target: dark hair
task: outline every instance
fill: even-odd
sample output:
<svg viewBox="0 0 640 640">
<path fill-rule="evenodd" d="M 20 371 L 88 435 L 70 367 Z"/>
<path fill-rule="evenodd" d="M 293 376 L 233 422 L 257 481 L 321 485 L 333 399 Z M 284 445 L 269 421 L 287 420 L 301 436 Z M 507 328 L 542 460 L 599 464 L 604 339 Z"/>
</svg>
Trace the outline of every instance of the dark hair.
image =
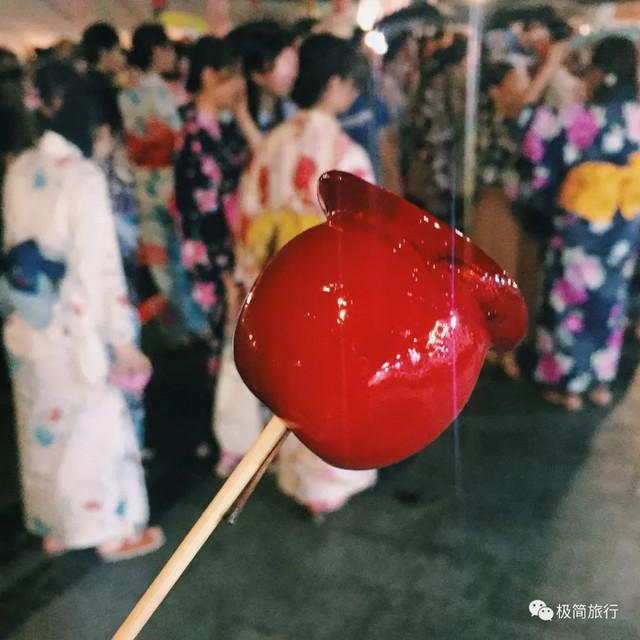
<svg viewBox="0 0 640 640">
<path fill-rule="evenodd" d="M 294 41 L 297 40 L 303 40 L 310 36 L 319 21 L 318 19 L 311 17 L 306 17 L 298 20 L 291 25 L 291 33 Z"/>
<path fill-rule="evenodd" d="M 44 48 L 40 47 L 34 49 L 36 61 L 40 63 L 50 60 L 54 57 L 54 51 L 53 47 Z"/>
<path fill-rule="evenodd" d="M 349 39 L 355 46 L 359 48 L 363 45 L 363 41 L 366 34 L 366 32 L 359 26 L 354 27 L 354 28 L 350 38 Z"/>
<path fill-rule="evenodd" d="M 9 83 L 20 83 L 24 77 L 24 71 L 16 54 L 8 49 L 0 46 L 0 84 Z"/>
<path fill-rule="evenodd" d="M 438 73 L 447 69 L 447 67 L 459 64 L 465 57 L 467 50 L 467 37 L 461 34 L 455 34 L 452 43 L 446 48 L 440 49 L 433 54 L 432 58 L 428 63 L 432 69 L 432 73 Z"/>
<path fill-rule="evenodd" d="M 257 122 L 260 105 L 260 92 L 259 88 L 252 79 L 252 74 L 268 72 L 282 51 L 293 44 L 295 34 L 276 22 L 268 20 L 260 20 L 246 23 L 235 29 L 228 35 L 234 46 L 240 53 L 244 75 L 247 85 L 247 98 L 249 110 L 253 119 Z M 281 105 L 279 100 L 276 109 L 281 111 Z M 283 114 L 276 114 L 278 121 Z"/>
<path fill-rule="evenodd" d="M 310 107 L 318 102 L 326 88 L 330 79 L 334 76 L 338 76 L 344 79 L 355 78 L 360 68 L 358 50 L 351 42 L 329 34 L 320 34 L 309 37 L 300 48 L 300 71 L 293 90 L 292 97 L 297 104 L 302 108 Z"/>
<path fill-rule="evenodd" d="M 498 62 L 488 63 L 481 69 L 480 90 L 481 94 L 487 94 L 492 88 L 500 85 L 506 77 L 514 68 L 510 63 L 503 61 L 496 61 Z"/>
<path fill-rule="evenodd" d="M 633 99 L 637 98 L 638 88 L 638 81 L 637 77 L 638 59 L 636 47 L 632 41 L 624 37 L 616 36 L 603 38 L 596 46 L 592 58 L 592 65 L 600 70 L 605 76 L 604 80 L 594 93 L 594 101 L 601 103 L 608 102 L 622 89 L 631 94 Z M 609 83 L 607 76 L 612 77 Z"/>
<path fill-rule="evenodd" d="M 34 137 L 32 124 L 29 114 L 21 101 L 15 100 L 9 100 L 2 96 L 0 90 L 0 121 L 4 124 L 0 129 L 0 186 L 4 165 L 4 159 L 7 155 L 18 153 L 28 148 L 32 144 Z"/>
<path fill-rule="evenodd" d="M 560 17 L 552 6 L 542 5 L 525 7 L 519 6 L 507 6 L 501 7 L 494 11 L 488 20 L 487 27 L 488 30 L 500 29 L 506 29 L 515 23 L 522 23 L 523 27 L 527 30 L 531 29 L 534 25 L 539 24 L 547 28 L 552 40 L 557 41 L 566 39 L 571 36 L 572 30 L 570 26 Z"/>
<path fill-rule="evenodd" d="M 559 17 L 555 10 L 550 6 L 540 6 L 536 7 L 530 7 L 523 21 L 525 29 L 529 29 L 536 24 L 540 24 L 548 29 L 551 39 L 555 41 L 565 40 L 570 37 L 572 33 L 572 29 L 563 19 Z"/>
<path fill-rule="evenodd" d="M 98 98 L 102 101 L 103 107 L 106 112 L 107 121 L 113 134 L 120 134 L 123 130 L 123 122 L 118 100 L 118 89 L 109 76 L 91 68 L 87 73 L 86 78 L 92 85 L 92 89 Z"/>
<path fill-rule="evenodd" d="M 211 68 L 217 71 L 224 69 L 235 67 L 240 71 L 240 56 L 229 37 L 222 39 L 211 36 L 204 36 L 194 45 L 191 55 L 189 74 L 186 86 L 187 91 L 191 93 L 196 93 L 201 90 L 202 72 L 207 68 Z"/>
<path fill-rule="evenodd" d="M 423 65 L 427 65 L 431 62 L 431 58 L 427 56 L 427 47 L 432 43 L 439 43 L 444 37 L 444 30 L 440 27 L 433 27 L 433 31 L 432 33 L 420 35 L 417 39 L 419 56 L 419 64 L 422 71 L 424 72 Z"/>
<path fill-rule="evenodd" d="M 357 50 L 356 53 L 356 59 L 349 77 L 353 78 L 355 86 L 371 100 L 375 100 L 376 91 L 373 71 L 368 59 Z"/>
<path fill-rule="evenodd" d="M 404 31 L 388 41 L 388 49 L 383 58 L 383 64 L 386 65 L 390 64 L 409 42 L 411 38 L 411 33 L 408 31 Z"/>
<path fill-rule="evenodd" d="M 261 73 L 267 71 L 281 52 L 292 44 L 293 36 L 291 32 L 275 21 L 264 20 L 246 23 L 235 29 L 228 36 L 240 53 L 245 73 L 249 75 L 256 72 Z"/>
<path fill-rule="evenodd" d="M 105 22 L 98 22 L 93 24 L 84 31 L 81 42 L 81 50 L 84 57 L 89 63 L 94 65 L 98 63 L 102 54 L 107 51 L 111 51 L 114 47 L 119 46 L 119 38 L 117 33 L 113 26 Z"/>
<path fill-rule="evenodd" d="M 152 64 L 154 49 L 168 45 L 170 41 L 162 25 L 153 23 L 146 23 L 141 25 L 135 30 L 132 40 L 132 48 L 129 57 L 129 63 L 134 66 L 144 71 L 148 70 Z"/>
<path fill-rule="evenodd" d="M 78 75 L 73 66 L 70 62 L 53 59 L 49 59 L 40 64 L 37 68 L 34 74 L 34 85 L 38 92 L 40 98 L 45 105 L 50 107 L 57 98 L 63 99 L 68 87 L 76 80 Z"/>
<path fill-rule="evenodd" d="M 61 135 L 70 142 L 76 145 L 86 157 L 91 157 L 93 153 L 94 138 L 97 128 L 104 124 L 109 124 L 109 114 L 102 95 L 102 91 L 93 78 L 89 77 L 82 77 L 73 82 L 66 91 L 62 105 L 52 120 L 51 129 Z"/>
<path fill-rule="evenodd" d="M 33 130 L 31 118 L 25 106 L 24 101 L 22 81 L 24 76 L 23 70 L 19 63 L 17 56 L 10 51 L 0 47 L 0 121 L 3 125 L 0 129 L 0 183 L 1 185 L 4 166 L 5 155 L 17 153 L 29 147 L 33 139 Z"/>
</svg>

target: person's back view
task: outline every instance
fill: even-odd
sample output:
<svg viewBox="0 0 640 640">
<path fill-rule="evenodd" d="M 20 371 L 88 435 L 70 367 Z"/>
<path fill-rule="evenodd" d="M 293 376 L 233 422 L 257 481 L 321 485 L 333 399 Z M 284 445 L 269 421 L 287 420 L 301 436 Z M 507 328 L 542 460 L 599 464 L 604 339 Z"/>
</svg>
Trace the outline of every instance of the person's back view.
<svg viewBox="0 0 640 640">
<path fill-rule="evenodd" d="M 333 169 L 348 171 L 372 182 L 374 178 L 370 160 L 365 151 L 342 131 L 336 116 L 352 104 L 358 94 L 353 78 L 357 55 L 354 45 L 346 41 L 327 34 L 309 37 L 300 50 L 300 74 L 292 95 L 301 110 L 267 135 L 244 176 L 241 185 L 241 211 L 246 219 L 246 246 L 255 261 L 254 268 L 259 269 L 274 250 L 279 248 L 299 232 L 322 221 L 323 215 L 318 204 L 316 192 L 318 178 L 326 171 Z"/>
<path fill-rule="evenodd" d="M 350 42 L 325 34 L 310 37 L 302 46 L 300 52 L 300 72 L 292 96 L 302 110 L 266 136 L 263 146 L 258 150 L 241 184 L 241 210 L 246 219 L 244 242 L 244 271 L 241 275 L 250 282 L 272 253 L 308 227 L 319 224 L 323 218 L 317 199 L 318 178 L 329 169 L 341 169 L 373 182 L 374 178 L 371 163 L 364 150 L 350 139 L 341 129 L 336 115 L 348 109 L 358 93 L 353 76 L 358 54 Z M 376 470 L 354 471 L 338 469 L 325 463 L 292 436 L 285 444 L 279 456 L 278 482 L 282 491 L 295 498 L 312 514 L 329 513 L 342 507 L 351 496 L 373 485 L 376 480 Z M 286 318 L 282 317 L 283 329 L 286 330 Z"/>
<path fill-rule="evenodd" d="M 616 378 L 627 319 L 628 291 L 636 260 L 640 229 L 640 105 L 638 99 L 637 54 L 634 43 L 624 38 L 608 37 L 595 47 L 590 73 L 595 87 L 592 102 L 575 104 L 558 112 L 545 105 L 525 107 L 519 117 L 524 155 L 531 165 L 531 172 L 523 197 L 532 210 L 551 219 L 553 230 L 547 255 L 545 293 L 537 329 L 537 363 L 534 376 L 546 389 L 545 398 L 570 410 L 582 409 L 584 396 L 597 405 L 606 406 L 612 401 L 611 384 Z M 562 59 L 565 45 L 557 45 L 526 97 L 534 104 Z"/>
<path fill-rule="evenodd" d="M 26 528 L 43 539 L 44 551 L 53 554 L 93 546 L 107 562 L 151 552 L 163 543 L 162 530 L 147 527 L 148 507 L 139 449 L 121 391 L 111 380 L 116 373 L 149 376 L 149 362 L 134 346 L 133 310 L 128 301 L 105 178 L 90 158 L 99 139 L 103 143 L 110 138 L 106 116 L 90 87 L 78 81 L 69 88 L 61 108 L 35 148 L 24 153 L 13 163 L 7 176 L 4 203 L 4 249 L 7 263 L 2 285 L 9 313 L 4 329 L 14 391 Z"/>
<path fill-rule="evenodd" d="M 191 299 L 190 287 L 180 259 L 180 248 L 171 205 L 174 189 L 174 159 L 176 142 L 181 123 L 176 102 L 162 76 L 173 69 L 175 56 L 172 44 L 161 26 L 153 23 L 139 26 L 134 35 L 130 62 L 139 70 L 138 83 L 120 94 L 120 106 L 124 122 L 124 132 L 129 158 L 133 168 L 140 218 L 140 261 L 149 277 L 141 283 L 139 311 L 143 325 L 155 319 L 171 343 L 180 343 L 191 333 L 201 333 L 206 330 L 205 321 Z"/>
</svg>

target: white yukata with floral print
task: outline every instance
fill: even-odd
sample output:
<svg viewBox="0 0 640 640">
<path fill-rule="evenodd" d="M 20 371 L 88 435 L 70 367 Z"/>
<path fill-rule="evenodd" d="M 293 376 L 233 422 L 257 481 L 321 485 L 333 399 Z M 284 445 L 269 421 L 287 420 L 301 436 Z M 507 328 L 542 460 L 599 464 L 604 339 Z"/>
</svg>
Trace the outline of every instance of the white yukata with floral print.
<svg viewBox="0 0 640 640">
<path fill-rule="evenodd" d="M 99 168 L 81 155 L 80 150 L 56 133 L 46 132 L 35 150 L 26 151 L 13 163 L 6 178 L 4 206 L 4 251 L 33 239 L 43 254 L 64 263 L 66 268 L 48 326 L 37 330 L 25 315 L 14 310 L 5 322 L 4 337 L 10 363 L 15 401 L 21 480 L 27 529 L 35 535 L 56 537 L 67 549 L 86 548 L 131 535 L 148 520 L 147 494 L 134 430 L 122 393 L 108 382 L 109 348 L 134 342 L 133 310 L 128 301 L 106 181 Z"/>
<path fill-rule="evenodd" d="M 241 255 L 252 254 L 248 261 L 259 267 L 262 259 L 269 257 L 257 240 L 262 240 L 266 246 L 279 248 L 299 232 L 325 220 L 317 199 L 318 178 L 328 170 L 336 169 L 352 173 L 373 183 L 374 175 L 370 161 L 365 151 L 342 131 L 336 118 L 318 109 L 310 109 L 299 112 L 268 134 L 261 149 L 257 152 L 241 183 L 241 213 L 245 218 L 251 247 Z M 290 435 L 280 450 L 278 468 L 278 483 L 283 492 L 293 497 L 312 511 L 332 511 L 339 508 L 353 495 L 374 485 L 378 476 L 375 470 L 358 471 L 339 469 L 324 462 L 300 442 L 294 435 Z M 252 227 L 257 230 L 252 236 Z M 286 317 L 282 325 L 286 328 Z"/>
</svg>

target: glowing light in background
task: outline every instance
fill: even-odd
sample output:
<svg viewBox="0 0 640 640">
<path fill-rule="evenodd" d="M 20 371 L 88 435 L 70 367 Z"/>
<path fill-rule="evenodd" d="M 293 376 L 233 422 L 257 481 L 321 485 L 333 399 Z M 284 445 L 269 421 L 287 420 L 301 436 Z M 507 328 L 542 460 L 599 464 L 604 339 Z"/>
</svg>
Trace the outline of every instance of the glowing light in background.
<svg viewBox="0 0 640 640">
<path fill-rule="evenodd" d="M 368 32 L 365 37 L 364 40 L 365 45 L 378 55 L 384 55 L 388 50 L 388 44 L 383 33 L 376 30 Z"/>
<path fill-rule="evenodd" d="M 364 31 L 370 31 L 374 26 L 382 14 L 382 8 L 380 0 L 360 0 L 357 12 L 356 19 L 359 27 Z"/>
<path fill-rule="evenodd" d="M 580 35 L 583 36 L 587 36 L 591 34 L 592 32 L 592 28 L 590 24 L 585 24 L 580 25 L 578 30 Z"/>
</svg>

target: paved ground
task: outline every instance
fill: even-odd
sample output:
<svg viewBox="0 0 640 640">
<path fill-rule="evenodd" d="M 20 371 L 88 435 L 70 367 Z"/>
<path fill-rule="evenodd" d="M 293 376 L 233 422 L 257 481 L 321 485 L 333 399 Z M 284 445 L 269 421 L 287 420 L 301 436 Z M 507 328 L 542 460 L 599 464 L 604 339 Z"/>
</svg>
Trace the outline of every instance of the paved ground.
<svg viewBox="0 0 640 640">
<path fill-rule="evenodd" d="M 376 640 L 469 639 L 622 640 L 640 637 L 640 377 L 631 379 L 638 349 L 633 344 L 627 349 L 616 407 L 608 411 L 592 409 L 572 417 L 541 403 L 533 385 L 509 383 L 486 371 L 457 428 L 460 456 L 456 457 L 454 428 L 406 466 L 384 475 L 375 491 L 361 496 L 320 526 L 312 524 L 296 506 L 276 491 L 272 478 L 266 477 L 236 526 L 224 528 L 210 541 L 141 636 L 148 639 L 313 640 Z M 186 355 L 163 362 L 152 392 L 155 411 L 150 417 L 152 433 L 162 454 L 149 471 L 155 519 L 168 531 L 168 545 L 155 556 L 112 566 L 102 564 L 88 551 L 50 560 L 41 557 L 36 541 L 20 531 L 13 467 L 5 459 L 12 448 L 7 422 L 8 402 L 0 404 L 3 414 L 0 477 L 0 637 L 14 639 L 107 639 L 219 486 L 206 465 L 193 463 L 177 444 L 205 413 L 206 389 L 186 386 L 195 357 Z M 586 618 L 606 611 L 591 605 L 617 605 L 608 608 L 609 619 L 558 619 L 546 622 L 529 615 L 529 602 L 541 598 L 555 611 L 564 603 L 573 618 L 584 608 Z"/>
</svg>

